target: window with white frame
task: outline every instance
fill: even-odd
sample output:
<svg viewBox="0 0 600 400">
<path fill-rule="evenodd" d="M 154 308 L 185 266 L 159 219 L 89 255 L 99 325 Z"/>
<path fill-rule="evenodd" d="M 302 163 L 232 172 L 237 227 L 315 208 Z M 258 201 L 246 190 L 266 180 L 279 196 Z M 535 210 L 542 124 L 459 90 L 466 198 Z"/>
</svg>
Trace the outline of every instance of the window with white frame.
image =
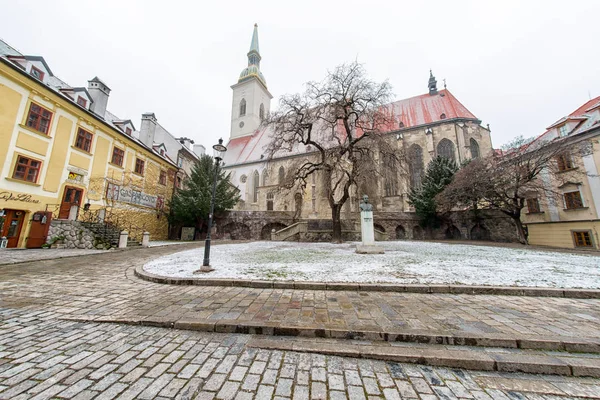
<svg viewBox="0 0 600 400">
<path fill-rule="evenodd" d="M 559 136 L 562 137 L 567 136 L 568 134 L 568 129 L 566 124 L 564 124 L 559 127 Z"/>
</svg>

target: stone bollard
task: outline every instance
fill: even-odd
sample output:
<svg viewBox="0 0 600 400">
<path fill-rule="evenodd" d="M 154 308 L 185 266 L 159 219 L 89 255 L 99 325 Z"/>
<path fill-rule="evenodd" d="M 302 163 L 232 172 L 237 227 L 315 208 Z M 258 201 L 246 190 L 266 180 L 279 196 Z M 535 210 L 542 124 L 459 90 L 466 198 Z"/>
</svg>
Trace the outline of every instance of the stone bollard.
<svg viewBox="0 0 600 400">
<path fill-rule="evenodd" d="M 118 248 L 125 248 L 127 247 L 128 237 L 128 232 L 126 231 L 122 231 L 120 234 Z"/>
<path fill-rule="evenodd" d="M 150 235 L 150 233 L 148 232 L 144 232 L 143 235 L 142 242 L 142 246 L 145 247 L 149 247 Z"/>
</svg>

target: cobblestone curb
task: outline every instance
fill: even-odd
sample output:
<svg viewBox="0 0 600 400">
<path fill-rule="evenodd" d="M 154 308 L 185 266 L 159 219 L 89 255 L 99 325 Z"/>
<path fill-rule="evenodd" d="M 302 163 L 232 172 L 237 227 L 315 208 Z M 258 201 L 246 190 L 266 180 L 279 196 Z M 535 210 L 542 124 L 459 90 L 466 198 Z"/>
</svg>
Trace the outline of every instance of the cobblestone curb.
<svg viewBox="0 0 600 400">
<path fill-rule="evenodd" d="M 187 278 L 167 277 L 150 273 L 144 270 L 142 266 L 137 266 L 134 272 L 137 277 L 151 282 L 164 284 L 179 285 L 212 286 L 287 289 L 314 290 L 333 290 L 356 291 L 420 293 L 486 295 L 495 295 L 541 297 L 551 297 L 585 299 L 600 299 L 600 290 L 588 289 L 576 289 L 521 287 L 480 286 L 468 285 L 436 285 L 369 283 L 352 283 L 348 282 L 334 283 L 303 281 L 295 281 L 224 279 Z"/>
<path fill-rule="evenodd" d="M 396 331 L 392 332 L 376 331 L 363 331 L 294 326 L 277 323 L 254 323 L 250 321 L 241 323 L 237 321 L 188 319 L 175 320 L 167 317 L 162 318 L 92 317 L 88 318 L 70 317 L 65 317 L 64 320 L 81 322 L 114 323 L 170 328 L 207 332 L 249 334 L 258 335 L 357 340 L 364 340 L 386 342 L 414 343 L 436 345 L 491 347 L 520 349 L 590 353 L 600 353 L 600 339 L 588 339 L 564 337 L 545 337 L 535 336 L 509 337 L 497 334 L 477 335 L 466 335 L 462 332 L 458 333 L 445 333 L 437 334 L 426 331 Z"/>
<path fill-rule="evenodd" d="M 564 353 L 558 356 L 550 355 L 540 351 L 522 351 L 518 353 L 509 352 L 499 353 L 493 351 L 452 348 L 448 346 L 413 347 L 409 346 L 380 346 L 373 344 L 348 344 L 337 341 L 310 341 L 295 339 L 271 339 L 253 338 L 248 342 L 248 346 L 265 349 L 315 353 L 338 356 L 364 358 L 406 363 L 413 363 L 433 366 L 486 371 L 521 372 L 539 374 L 549 374 L 567 376 L 577 376 L 600 377 L 600 359 L 588 357 L 591 355 L 579 356 L 575 354 Z"/>
</svg>

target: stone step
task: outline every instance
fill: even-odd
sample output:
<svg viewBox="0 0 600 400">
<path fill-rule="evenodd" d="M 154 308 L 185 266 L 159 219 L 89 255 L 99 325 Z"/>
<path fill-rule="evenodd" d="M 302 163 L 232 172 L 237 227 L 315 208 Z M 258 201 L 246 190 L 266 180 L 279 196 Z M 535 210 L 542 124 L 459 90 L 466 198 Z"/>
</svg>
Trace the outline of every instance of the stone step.
<svg viewBox="0 0 600 400">
<path fill-rule="evenodd" d="M 102 323 L 116 323 L 223 333 L 243 333 L 252 335 L 246 346 L 263 349 L 315 353 L 345 357 L 352 357 L 453 368 L 459 368 L 483 371 L 517 372 L 554 375 L 600 377 L 600 353 L 583 353 L 575 351 L 558 351 L 495 347 L 491 346 L 475 346 L 428 344 L 412 342 L 386 342 L 378 340 L 333 339 L 324 337 L 311 337 L 285 336 L 286 333 L 297 334 L 288 330 L 264 327 L 257 324 L 230 324 L 206 320 L 178 321 L 168 317 L 161 318 L 151 317 L 90 317 L 80 318 L 67 317 L 63 319 L 72 321 Z"/>
<path fill-rule="evenodd" d="M 487 371 L 516 372 L 570 376 L 600 377 L 600 354 L 537 351 L 533 350 L 488 348 L 462 346 L 425 345 L 401 343 L 385 343 L 373 341 L 348 341 L 328 339 L 316 339 L 285 337 L 266 338 L 254 336 L 246 346 L 264 349 L 314 353 L 329 355 L 366 358 L 405 363 L 413 363 L 433 366 Z"/>
</svg>

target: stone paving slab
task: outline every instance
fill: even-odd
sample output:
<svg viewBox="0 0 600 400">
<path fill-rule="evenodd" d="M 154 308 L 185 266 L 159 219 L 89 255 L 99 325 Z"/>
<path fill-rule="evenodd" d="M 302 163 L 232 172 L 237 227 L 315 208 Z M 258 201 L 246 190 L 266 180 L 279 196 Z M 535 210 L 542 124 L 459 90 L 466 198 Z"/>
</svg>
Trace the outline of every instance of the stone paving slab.
<svg viewBox="0 0 600 400">
<path fill-rule="evenodd" d="M 112 319 L 120 321 L 145 321 L 159 325 L 181 321 L 193 321 L 204 324 L 212 331 L 231 331 L 238 326 L 277 330 L 282 334 L 289 334 L 289 328 L 299 329 L 303 332 L 313 332 L 316 337 L 326 331 L 342 337 L 354 337 L 347 332 L 370 339 L 386 333 L 406 336 L 417 341 L 443 338 L 442 344 L 457 344 L 458 339 L 502 341 L 524 347 L 555 348 L 558 342 L 566 351 L 595 351 L 589 346 L 597 346 L 600 338 L 600 300 L 545 297 L 378 292 L 229 287 L 174 286 L 151 283 L 135 277 L 134 269 L 151 259 L 180 250 L 181 245 L 101 254 L 58 260 L 50 260 L 0 267 L 0 307 L 37 309 L 55 312 L 64 317 L 87 319 Z"/>
<path fill-rule="evenodd" d="M 135 276 L 148 281 L 163 284 L 195 286 L 212 286 L 237 287 L 312 290 L 352 291 L 369 291 L 410 293 L 492 295 L 579 298 L 600 299 L 600 290 L 590 289 L 576 289 L 529 287 L 478 286 L 474 285 L 411 284 L 375 283 L 327 282 L 264 280 L 254 280 L 219 278 L 212 279 L 204 277 L 190 278 L 162 276 L 148 272 L 140 265 L 134 269 Z"/>
<path fill-rule="evenodd" d="M 416 365 L 363 358 L 347 357 L 256 347 L 255 337 L 248 335 L 208 333 L 126 325 L 69 322 L 60 320 L 60 312 L 0 308 L 0 399 L 133 399 L 266 399 L 270 400 L 297 399 L 421 399 L 425 400 L 444 399 L 554 400 L 580 398 L 600 399 L 600 379 L 469 370 Z"/>
</svg>

